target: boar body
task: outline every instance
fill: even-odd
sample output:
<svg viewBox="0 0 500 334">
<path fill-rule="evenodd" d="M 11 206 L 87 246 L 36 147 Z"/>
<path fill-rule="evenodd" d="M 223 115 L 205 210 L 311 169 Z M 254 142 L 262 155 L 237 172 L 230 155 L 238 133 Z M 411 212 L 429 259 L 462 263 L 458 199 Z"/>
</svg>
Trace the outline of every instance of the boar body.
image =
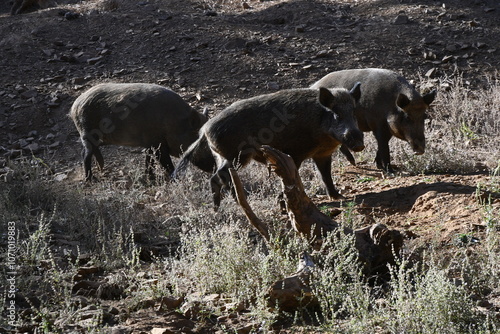
<svg viewBox="0 0 500 334">
<path fill-rule="evenodd" d="M 339 145 L 344 144 L 355 152 L 364 149 L 363 134 L 357 127 L 353 112 L 355 98 L 359 97 L 359 83 L 350 92 L 345 89 L 300 89 L 284 90 L 276 93 L 258 96 L 236 102 L 211 119 L 202 127 L 198 141 L 189 148 L 183 160 L 192 158 L 209 148 L 217 160 L 217 170 L 211 179 L 212 190 L 216 209 L 220 204 L 222 188 L 230 189 L 230 178 L 227 168 L 244 166 L 252 160 L 266 163 L 260 149 L 262 145 L 268 145 L 290 155 L 298 168 L 305 159 L 312 158 L 317 166 L 327 189 L 328 195 L 334 198 L 342 198 L 333 185 L 331 174 L 331 154 Z M 179 165 L 185 165 L 182 161 Z"/>
<path fill-rule="evenodd" d="M 104 163 L 102 155 L 99 149 L 100 145 L 115 145 L 147 148 L 146 165 L 147 171 L 152 175 L 151 162 L 151 154 L 154 150 L 161 164 L 170 174 L 173 170 L 173 165 L 170 156 L 179 157 L 183 149 L 187 149 L 197 138 L 199 129 L 207 120 L 206 115 L 196 112 L 178 95 L 172 91 L 159 85 L 139 83 L 104 83 L 91 88 L 76 99 L 71 108 L 70 115 L 80 135 L 84 148 L 84 167 L 86 180 L 90 180 L 92 176 L 91 167 L 92 156 L 95 156 L 102 169 Z"/>
<path fill-rule="evenodd" d="M 355 109 L 355 114 L 360 131 L 373 132 L 378 144 L 378 148 L 375 161 L 378 167 L 386 172 L 393 173 L 390 163 L 389 141 L 394 136 L 409 143 L 415 154 L 423 154 L 425 150 L 424 120 L 426 112 L 436 95 L 435 89 L 422 97 L 401 75 L 393 71 L 382 69 L 355 69 L 335 72 L 330 73 L 311 86 L 311 88 L 325 87 L 332 88 L 349 87 L 358 81 L 363 83 L 360 99 Z M 354 164 L 354 158 L 346 147 L 342 145 L 341 150 L 350 162 Z"/>
</svg>

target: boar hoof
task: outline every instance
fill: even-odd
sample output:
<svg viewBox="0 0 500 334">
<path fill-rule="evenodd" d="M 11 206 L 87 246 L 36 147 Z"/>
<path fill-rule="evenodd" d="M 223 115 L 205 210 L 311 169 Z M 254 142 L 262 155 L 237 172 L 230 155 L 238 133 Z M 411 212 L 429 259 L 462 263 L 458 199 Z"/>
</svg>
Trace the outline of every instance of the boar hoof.
<svg viewBox="0 0 500 334">
<path fill-rule="evenodd" d="M 344 200 L 347 198 L 340 194 L 341 193 L 336 192 L 336 193 L 329 194 L 330 199 L 335 200 Z"/>
</svg>

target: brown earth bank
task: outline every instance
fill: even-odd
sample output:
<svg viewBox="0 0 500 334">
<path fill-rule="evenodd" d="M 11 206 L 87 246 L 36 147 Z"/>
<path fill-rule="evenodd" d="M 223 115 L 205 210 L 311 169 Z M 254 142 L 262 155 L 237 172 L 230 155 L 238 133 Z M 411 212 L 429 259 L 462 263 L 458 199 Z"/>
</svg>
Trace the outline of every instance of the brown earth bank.
<svg viewBox="0 0 500 334">
<path fill-rule="evenodd" d="M 373 67 L 387 68 L 400 72 L 421 90 L 428 90 L 433 86 L 444 92 L 453 78 L 461 77 L 466 88 L 481 89 L 497 79 L 500 62 L 500 10 L 497 0 L 427 0 L 291 1 L 277 0 L 263 1 L 154 0 L 144 1 L 122 0 L 67 0 L 48 8 L 11 16 L 9 0 L 0 4 L 0 169 L 10 161 L 34 154 L 50 166 L 51 173 L 47 178 L 57 187 L 82 187 L 83 174 L 78 134 L 67 114 L 76 97 L 90 87 L 100 82 L 146 82 L 164 85 L 177 92 L 198 111 L 206 107 L 213 116 L 236 100 L 285 88 L 307 87 L 329 72 L 342 69 Z M 360 226 L 378 222 L 405 232 L 409 244 L 419 247 L 425 240 L 435 240 L 445 255 L 461 244 L 471 245 L 470 234 L 480 242 L 487 225 L 484 206 L 489 197 L 493 207 L 498 206 L 498 194 L 491 190 L 497 180 L 482 168 L 470 174 L 401 175 L 386 177 L 369 161 L 363 160 L 356 166 L 334 167 L 341 192 L 352 204 Z M 246 333 L 259 328 L 245 312 L 245 306 L 226 306 L 223 295 L 205 296 L 218 307 L 235 307 L 239 310 L 226 318 L 190 317 L 185 307 L 180 313 L 177 305 L 164 306 L 161 300 L 146 301 L 124 317 L 122 310 L 129 301 L 103 301 L 107 308 L 103 317 L 113 318 L 114 333 L 149 333 L 154 328 L 166 329 L 156 333 L 221 332 L 221 323 L 239 333 Z M 115 159 L 105 156 L 107 168 L 101 178 L 126 179 L 122 161 L 130 158 L 130 149 L 109 149 Z M 82 277 L 90 277 L 73 290 L 94 290 L 113 294 L 112 288 L 99 282 L 107 273 L 84 273 Z M 339 201 L 331 202 L 320 191 L 311 198 L 334 217 L 347 209 Z M 500 299 L 497 293 L 487 301 L 500 312 Z M 55 245 L 76 242 L 55 234 Z M 143 155 L 135 149 L 131 159 L 140 166 Z M 163 247 L 143 243 L 143 248 L 156 249 Z M 306 174 L 303 182 L 318 176 Z M 81 304 L 85 306 L 87 297 L 81 295 Z"/>
</svg>

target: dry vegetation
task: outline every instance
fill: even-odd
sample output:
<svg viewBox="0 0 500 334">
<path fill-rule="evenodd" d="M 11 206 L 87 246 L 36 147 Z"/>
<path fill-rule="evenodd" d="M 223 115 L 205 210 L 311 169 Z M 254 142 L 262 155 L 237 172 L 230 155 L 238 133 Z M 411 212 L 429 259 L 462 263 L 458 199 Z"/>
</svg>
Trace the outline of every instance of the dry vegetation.
<svg viewBox="0 0 500 334">
<path fill-rule="evenodd" d="M 456 72 L 431 78 L 414 78 L 420 87 L 439 86 L 440 90 L 426 125 L 428 148 L 423 156 L 412 156 L 405 142 L 391 141 L 393 163 L 398 167 L 398 175 L 385 179 L 373 166 L 375 144 L 371 135 L 366 135 L 367 149 L 355 155 L 359 167 L 350 167 L 342 156 L 335 156 L 333 168 L 335 180 L 348 199 L 341 203 L 327 200 L 320 180 L 312 164 L 306 162 L 300 172 L 307 192 L 320 208 L 345 226 L 356 228 L 376 222 L 405 231 L 405 249 L 386 277 L 366 279 L 357 263 L 352 239 L 346 236 L 330 236 L 326 243 L 334 245 L 328 255 L 318 259 L 311 284 L 321 304 L 317 309 L 302 309 L 290 315 L 267 303 L 266 292 L 273 282 L 295 272 L 299 255 L 304 251 L 311 251 L 309 243 L 288 231 L 286 216 L 280 213 L 277 197 L 281 188 L 278 178 L 261 165 L 254 164 L 238 172 L 249 192 L 249 202 L 255 212 L 272 227 L 271 243 L 267 246 L 248 223 L 240 207 L 230 197 L 224 200 L 218 212 L 213 212 L 207 174 L 191 168 L 180 182 L 170 183 L 160 178 L 153 184 L 145 182 L 142 169 L 143 157 L 140 152 L 122 148 L 105 150 L 106 170 L 98 176 L 101 181 L 88 185 L 81 183 L 83 175 L 72 125 L 66 122 L 60 131 L 68 133 L 65 150 L 6 156 L 0 167 L 0 242 L 2 263 L 9 263 L 9 226 L 15 226 L 15 299 L 9 297 L 9 267 L 2 267 L 0 332 L 57 333 L 150 333 L 153 328 L 164 328 L 166 333 L 258 333 L 281 332 L 382 333 L 500 333 L 500 85 L 498 73 L 478 74 L 471 85 L 470 73 L 460 74 Z M 110 11 L 120 12 L 120 1 L 87 1 L 69 8 L 85 15 L 109 15 Z M 235 1 L 197 1 L 196 6 L 227 13 L 242 5 Z M 189 70 L 183 85 L 178 76 L 169 81 L 199 107 Z M 240 87 L 209 100 L 217 107 L 254 92 Z M 17 328 L 8 325 L 9 300 L 15 300 Z M 146 71 L 141 76 L 135 71 L 119 81 L 151 80 L 152 73 Z M 295 84 L 312 79 L 318 72 L 296 80 Z M 248 1 L 253 6 L 266 6 L 265 2 Z M 51 88 L 72 91 L 62 84 Z M 90 83 L 110 79 L 93 77 Z"/>
</svg>

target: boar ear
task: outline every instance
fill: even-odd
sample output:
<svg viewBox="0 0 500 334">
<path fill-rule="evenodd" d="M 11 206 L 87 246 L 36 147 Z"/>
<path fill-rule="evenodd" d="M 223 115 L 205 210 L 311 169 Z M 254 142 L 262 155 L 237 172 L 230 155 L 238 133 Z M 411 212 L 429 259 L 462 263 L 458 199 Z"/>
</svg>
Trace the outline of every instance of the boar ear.
<svg viewBox="0 0 500 334">
<path fill-rule="evenodd" d="M 361 87 L 360 89 L 361 84 L 360 82 L 356 82 L 352 89 L 350 90 L 350 94 L 357 102 L 360 99 L 361 95 Z"/>
<path fill-rule="evenodd" d="M 332 105 L 334 100 L 334 96 L 332 94 L 327 88 L 321 87 L 319 89 L 319 102 L 324 106 L 328 108 Z"/>
<path fill-rule="evenodd" d="M 409 104 L 410 104 L 410 100 L 409 99 L 406 95 L 402 94 L 399 94 L 399 95 L 396 102 L 397 106 L 403 109 Z"/>
<path fill-rule="evenodd" d="M 423 98 L 424 102 L 428 105 L 430 105 L 434 100 L 436 96 L 438 90 L 434 89 L 432 91 L 424 95 Z"/>
</svg>

